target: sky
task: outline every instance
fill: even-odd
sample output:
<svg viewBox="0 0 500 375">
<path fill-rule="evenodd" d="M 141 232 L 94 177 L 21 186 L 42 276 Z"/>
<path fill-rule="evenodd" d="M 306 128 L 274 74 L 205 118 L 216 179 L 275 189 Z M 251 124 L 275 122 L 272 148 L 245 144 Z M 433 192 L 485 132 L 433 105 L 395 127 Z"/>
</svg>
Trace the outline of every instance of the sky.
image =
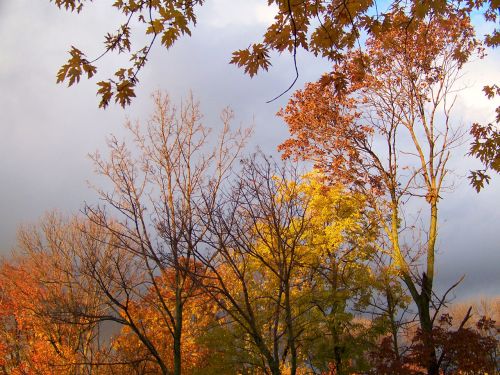
<svg viewBox="0 0 500 375">
<path fill-rule="evenodd" d="M 286 103 L 289 94 L 269 104 L 265 102 L 285 90 L 294 78 L 293 61 L 289 55 L 273 56 L 273 65 L 269 72 L 250 79 L 242 70 L 228 64 L 232 51 L 247 46 L 262 35 L 275 14 L 265 0 L 210 0 L 200 10 L 198 23 L 191 38 L 183 38 L 169 51 L 158 47 L 153 50 L 148 64 L 141 73 L 136 99 L 125 110 L 113 104 L 106 110 L 98 109 L 95 81 L 83 81 L 71 89 L 56 83 L 56 72 L 65 61 L 70 45 L 76 45 L 90 57 L 100 55 L 104 33 L 115 29 L 121 20 L 109 7 L 110 2 L 94 2 L 79 15 L 61 11 L 47 0 L 0 0 L 0 253 L 8 254 L 15 245 L 16 231 L 19 225 L 35 223 L 45 212 L 56 209 L 64 213 L 73 213 L 82 208 L 84 202 L 95 202 L 96 194 L 87 184 L 99 182 L 88 154 L 98 150 L 105 151 L 105 138 L 111 134 L 123 136 L 123 124 L 126 119 L 146 121 L 152 109 L 150 94 L 155 90 L 167 91 L 177 103 L 191 91 L 200 101 L 207 125 L 217 128 L 220 124 L 218 117 L 223 107 L 230 106 L 236 114 L 235 125 L 255 126 L 251 147 L 259 147 L 268 153 L 275 153 L 276 147 L 288 136 L 286 125 L 274 114 Z M 465 274 L 465 279 L 456 293 L 461 298 L 482 294 L 499 294 L 500 283 L 500 178 L 494 177 L 490 185 L 478 195 L 466 181 L 467 171 L 478 166 L 477 162 L 465 156 L 467 150 L 465 146 L 457 150 L 451 162 L 454 170 L 455 189 L 444 196 L 440 208 L 441 221 L 437 272 L 437 288 L 443 290 Z M 474 121 L 484 122 L 492 120 L 495 103 L 487 101 L 481 91 L 483 85 L 500 81 L 500 53 L 496 51 L 483 60 L 474 61 L 466 67 L 459 99 L 456 106 L 456 120 L 468 127 Z M 327 62 L 300 52 L 298 56 L 300 75 L 296 88 L 316 79 L 330 67 Z M 117 66 L 115 57 L 102 60 L 102 72 L 97 79 L 103 79 Z M 479 18 L 476 23 L 480 35 L 485 31 Z"/>
</svg>

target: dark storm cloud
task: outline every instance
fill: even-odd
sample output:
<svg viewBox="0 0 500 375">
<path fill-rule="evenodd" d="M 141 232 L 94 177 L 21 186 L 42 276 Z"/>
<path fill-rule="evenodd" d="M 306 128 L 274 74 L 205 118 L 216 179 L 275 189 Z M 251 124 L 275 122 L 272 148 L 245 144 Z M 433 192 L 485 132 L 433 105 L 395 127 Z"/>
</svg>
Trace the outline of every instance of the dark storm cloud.
<svg viewBox="0 0 500 375">
<path fill-rule="evenodd" d="M 191 89 L 200 101 L 208 125 L 217 126 L 219 112 L 228 105 L 235 109 L 235 125 L 256 123 L 252 146 L 259 145 L 265 152 L 275 152 L 276 147 L 287 135 L 286 126 L 274 115 L 285 102 L 288 95 L 268 105 L 264 102 L 286 89 L 295 76 L 290 56 L 275 57 L 271 71 L 251 79 L 240 70 L 228 64 L 232 51 L 258 40 L 272 14 L 263 1 L 212 0 L 202 11 L 192 38 L 184 38 L 168 52 L 157 47 L 140 77 L 141 81 L 134 103 L 124 111 L 114 105 L 104 111 L 97 108 L 98 100 L 95 96 L 95 82 L 82 81 L 75 89 L 55 84 L 55 73 L 66 57 L 66 52 L 71 43 L 79 46 L 91 56 L 99 54 L 103 33 L 113 30 L 119 19 L 107 12 L 108 4 L 92 4 L 80 17 L 60 11 L 48 1 L 0 1 L 0 247 L 5 253 L 15 242 L 15 230 L 21 222 L 33 222 L 46 211 L 56 208 L 65 212 L 76 212 L 87 201 L 95 200 L 95 194 L 87 187 L 86 180 L 96 181 L 87 154 L 98 149 L 105 150 L 105 137 L 111 133 L 123 135 L 122 124 L 127 116 L 131 119 L 147 119 L 152 107 L 149 96 L 154 89 L 167 90 L 175 100 L 185 97 Z M 500 216 L 499 183 L 498 178 L 479 196 L 464 181 L 442 201 L 440 251 L 438 256 L 439 286 L 442 290 L 465 272 L 468 276 L 460 290 L 463 295 L 484 291 L 493 294 L 500 284 L 500 275 L 496 267 L 500 262 Z M 463 93 L 463 98 L 456 107 L 465 125 L 475 119 L 486 121 L 492 112 L 491 104 L 485 101 L 479 89 L 482 85 L 500 78 L 494 62 L 499 60 L 496 54 L 494 60 L 471 66 L 468 84 L 472 87 Z M 329 65 L 300 53 L 299 58 L 300 77 L 297 87 L 317 78 Z M 454 164 L 459 175 L 463 175 L 475 164 L 462 156 L 467 152 L 464 148 L 458 151 Z M 114 59 L 103 61 L 104 66 L 113 64 Z"/>
</svg>

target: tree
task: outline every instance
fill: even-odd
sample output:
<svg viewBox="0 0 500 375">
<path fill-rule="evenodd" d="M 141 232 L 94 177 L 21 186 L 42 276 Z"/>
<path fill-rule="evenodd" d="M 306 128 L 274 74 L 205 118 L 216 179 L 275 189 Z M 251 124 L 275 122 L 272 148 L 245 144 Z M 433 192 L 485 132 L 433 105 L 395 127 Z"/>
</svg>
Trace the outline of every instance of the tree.
<svg viewBox="0 0 500 375">
<path fill-rule="evenodd" d="M 497 334 L 494 321 L 484 316 L 476 320 L 476 323 L 466 328 L 466 325 L 470 323 L 472 316 L 471 312 L 472 308 L 469 308 L 456 328 L 452 327 L 453 317 L 448 314 L 441 315 L 437 321 L 432 333 L 434 344 L 438 354 L 439 374 L 485 374 L 498 372 L 498 367 L 496 359 L 498 344 Z M 430 352 L 429 347 L 425 345 L 422 329 L 417 329 L 413 335 L 410 349 L 403 355 L 397 356 L 391 347 L 389 337 L 384 338 L 380 346 L 370 353 L 373 367 L 372 374 L 391 374 L 408 375 L 413 374 L 417 375 L 422 373 L 426 366 Z"/>
<path fill-rule="evenodd" d="M 296 166 L 289 163 L 282 164 L 262 155 L 257 155 L 244 161 L 237 181 L 220 202 L 211 218 L 209 244 L 211 251 L 204 250 L 196 257 L 208 267 L 205 287 L 223 313 L 219 321 L 226 327 L 217 329 L 217 337 L 209 336 L 218 349 L 224 347 L 224 361 L 240 363 L 274 374 L 288 373 L 295 374 L 325 368 L 333 361 L 328 349 L 356 346 L 350 340 L 357 328 L 347 307 L 356 299 L 361 300 L 370 288 L 368 262 L 370 250 L 369 244 L 377 234 L 376 226 L 364 213 L 364 199 L 358 195 L 351 195 L 339 186 L 324 186 L 322 176 L 316 173 L 300 175 Z M 345 350 L 338 354 L 337 366 L 349 357 L 352 353 Z"/>
<path fill-rule="evenodd" d="M 281 145 L 285 157 L 293 156 L 314 161 L 318 167 L 336 181 L 364 194 L 368 203 L 377 216 L 386 236 L 394 263 L 418 310 L 420 326 L 425 335 L 425 345 L 434 348 L 431 334 L 436 314 L 431 312 L 432 306 L 441 307 L 443 299 L 434 304 L 435 253 L 438 235 L 438 204 L 446 187 L 445 178 L 449 173 L 447 165 L 452 148 L 460 142 L 461 133 L 453 127 L 451 112 L 454 101 L 452 90 L 460 69 L 477 47 L 472 28 L 466 15 L 446 19 L 413 20 L 405 34 L 394 30 L 381 36 L 374 34 L 368 38 L 366 52 L 352 51 L 346 60 L 334 66 L 333 72 L 295 94 L 287 106 L 280 114 L 288 124 L 292 137 Z M 423 242 L 413 241 L 408 231 L 413 227 L 405 214 L 405 206 L 411 199 L 428 208 L 427 218 L 423 222 L 426 226 Z M 410 21 L 404 12 L 397 11 L 388 19 L 390 23 L 406 24 Z M 438 363 L 433 349 L 426 367 L 429 374 L 438 374 Z M 421 254 L 424 258 L 421 268 L 416 261 Z"/>
<path fill-rule="evenodd" d="M 86 206 L 85 213 L 91 223 L 109 234 L 110 244 L 127 258 L 105 268 L 99 266 L 106 258 L 91 259 L 86 263 L 95 264 L 90 271 L 106 294 L 116 314 L 110 319 L 128 327 L 150 353 L 162 374 L 181 374 L 185 307 L 196 294 L 198 282 L 192 276 L 202 272 L 196 269 L 201 263 L 194 262 L 194 257 L 204 240 L 207 231 L 205 214 L 210 215 L 220 189 L 243 145 L 247 136 L 247 131 L 231 132 L 229 127 L 233 112 L 227 109 L 221 115 L 223 128 L 213 149 L 208 146 L 209 129 L 202 124 L 199 107 L 192 97 L 181 105 L 179 113 L 167 96 L 158 93 L 153 96 L 156 110 L 145 128 L 128 122 L 126 126 L 133 137 L 132 147 L 112 137 L 109 142 L 110 159 L 103 159 L 98 152 L 93 157 L 98 173 L 107 178 L 114 188 L 111 193 L 97 188 L 100 198 L 109 206 Z M 173 368 L 170 367 L 154 334 L 143 322 L 140 311 L 134 311 L 134 305 L 157 311 L 161 318 L 160 323 L 172 337 Z"/>
<path fill-rule="evenodd" d="M 400 372 L 405 363 L 404 357 L 409 348 L 409 337 L 414 329 L 414 315 L 411 311 L 411 298 L 401 284 L 398 275 L 398 271 L 390 257 L 383 253 L 379 252 L 375 258 L 375 274 L 373 286 L 374 290 L 370 300 L 363 312 L 371 315 L 371 322 L 372 328 L 378 335 L 379 342 L 374 351 L 373 347 L 368 350 L 368 353 L 375 353 L 373 362 L 384 365 L 384 361 L 388 360 L 390 366 L 385 371 L 388 373 L 398 373 L 394 368 L 398 368 Z M 383 373 L 382 369 L 375 366 L 377 373 Z M 387 245 L 382 248 L 386 249 Z"/>
<path fill-rule="evenodd" d="M 163 307 L 158 304 L 157 290 L 148 281 L 141 269 L 141 263 L 109 238 L 110 232 L 81 218 L 67 220 L 56 214 L 45 215 L 38 225 L 24 228 L 20 232 L 17 258 L 9 263 L 2 264 L 0 275 L 0 349 L 3 354 L 3 374 L 103 374 L 159 373 L 157 354 L 169 370 L 174 368 L 174 335 L 164 323 Z M 188 278 L 186 290 L 193 291 L 183 307 L 183 335 L 181 343 L 185 374 L 203 368 L 208 350 L 197 343 L 196 338 L 215 314 L 208 298 L 193 280 Z M 171 267 L 155 280 L 169 309 L 175 310 L 176 271 Z M 121 329 L 118 335 L 116 326 L 108 322 L 118 323 Z"/>
<path fill-rule="evenodd" d="M 424 2 L 413 0 L 403 5 L 398 1 L 386 2 L 363 0 L 350 1 L 334 0 L 321 1 L 317 0 L 298 1 L 294 0 L 269 0 L 268 6 L 276 6 L 277 10 L 273 23 L 269 25 L 261 41 L 234 52 L 231 62 L 241 67 L 252 77 L 261 70 L 268 70 L 271 64 L 271 52 L 289 52 L 293 57 L 297 76 L 287 91 L 292 88 L 299 75 L 296 57 L 298 49 L 302 48 L 333 62 L 341 62 L 346 56 L 346 51 L 362 44 L 363 36 L 367 34 L 381 36 L 388 32 L 398 32 L 403 35 L 414 24 L 427 19 L 438 19 L 445 20 L 449 17 L 455 17 L 481 11 L 486 21 L 497 23 L 497 5 L 494 0 Z M 138 82 L 138 73 L 146 64 L 149 53 L 156 42 L 168 49 L 183 35 L 191 35 L 191 30 L 196 24 L 197 7 L 203 6 L 204 0 L 118 0 L 111 5 L 114 11 L 123 16 L 124 20 L 114 31 L 106 34 L 104 40 L 104 53 L 90 60 L 79 48 L 71 47 L 70 57 L 57 74 L 57 82 L 78 83 L 82 75 L 92 78 L 98 71 L 97 63 L 106 55 L 114 53 L 127 55 L 131 62 L 129 66 L 119 67 L 112 78 L 99 81 L 97 93 L 101 100 L 99 106 L 106 107 L 113 99 L 122 106 L 127 106 L 135 95 L 134 89 Z M 51 0 L 59 7 L 71 11 L 80 12 L 84 6 L 91 6 L 91 0 Z M 489 46 L 498 46 L 499 35 L 497 29 L 484 38 Z M 139 48 L 132 46 L 133 35 L 144 34 L 148 42 Z M 393 22 L 390 14 L 398 9 L 405 12 L 407 16 L 402 22 Z"/>
<path fill-rule="evenodd" d="M 481 373 L 495 373 L 498 369 L 496 357 L 496 352 L 498 344 L 495 322 L 483 316 L 476 323 L 475 327 L 471 328 L 464 328 L 464 324 L 471 318 L 470 309 L 469 310 L 456 330 L 452 329 L 452 322 L 453 318 L 447 314 L 441 315 L 435 327 L 433 327 L 432 337 L 438 353 L 438 364 L 443 374 L 453 374 L 460 372 L 476 374 Z M 413 362 L 419 365 L 425 365 L 429 355 L 429 351 L 422 331 L 418 330 L 415 338 L 417 342 L 412 349 Z"/>
<path fill-rule="evenodd" d="M 342 185 L 331 185 L 320 172 L 305 175 L 301 188 L 309 200 L 307 212 L 311 219 L 305 235 L 305 245 L 308 250 L 308 256 L 304 266 L 304 276 L 310 288 L 307 292 L 310 297 L 307 302 L 311 307 L 307 317 L 308 323 L 303 340 L 304 353 L 311 367 L 320 371 L 332 371 L 340 375 L 363 370 L 364 354 L 371 341 L 371 324 L 354 314 L 366 305 L 374 291 L 375 281 L 371 265 L 375 253 L 374 242 L 378 239 L 379 229 L 374 216 L 367 210 L 365 198 L 362 194 L 348 192 Z"/>
<path fill-rule="evenodd" d="M 20 290 L 33 290 L 37 298 L 29 297 L 22 300 L 29 304 L 25 306 L 47 321 L 40 326 L 51 336 L 51 321 L 61 322 L 69 329 L 89 328 L 89 336 L 101 322 L 113 322 L 122 326 L 140 348 L 141 357 L 126 358 L 126 365 L 148 362 L 149 368 L 164 374 L 181 374 L 184 342 L 183 337 L 189 317 L 184 315 L 191 300 L 198 296 L 200 282 L 195 276 L 202 273 L 202 264 L 193 259 L 207 232 L 206 223 L 221 187 L 244 144 L 248 131 L 230 132 L 229 125 L 232 115 L 231 110 L 225 110 L 222 115 L 223 128 L 213 148 L 208 147 L 209 129 L 202 124 L 198 104 L 191 98 L 182 105 L 178 113 L 166 95 L 154 94 L 156 110 L 145 130 L 138 125 L 126 124 L 133 137 L 132 147 L 113 138 L 109 142 L 110 154 L 109 161 L 97 153 L 93 156 L 98 172 L 111 181 L 112 192 L 96 189 L 106 205 L 85 206 L 83 218 L 78 218 L 69 223 L 54 219 L 46 220 L 39 229 L 22 231 L 22 246 L 30 262 L 34 262 L 41 285 L 35 279 L 19 276 L 23 286 Z M 145 318 L 146 312 L 154 312 L 160 326 L 171 340 L 164 340 Z M 111 361 L 97 361 L 99 366 L 112 365 Z M 83 366 L 96 363 L 85 358 Z M 166 342 L 170 351 L 165 353 Z"/>
<path fill-rule="evenodd" d="M 182 362 L 182 370 L 186 375 L 202 371 L 206 365 L 209 356 L 214 354 L 208 348 L 200 343 L 198 338 L 203 335 L 213 322 L 216 312 L 215 305 L 204 292 L 200 285 L 193 285 L 192 297 L 188 299 L 183 307 L 183 328 L 181 344 Z M 157 299 L 157 291 L 152 287 L 141 301 L 132 301 L 131 306 L 131 314 L 140 321 L 146 336 L 150 339 L 154 346 L 160 349 L 168 368 L 174 368 L 174 359 L 173 336 L 163 322 L 162 312 L 158 308 Z M 119 334 L 113 337 L 113 348 L 116 352 L 116 356 L 123 365 L 115 366 L 116 371 L 123 373 L 129 373 L 134 368 L 140 373 L 153 373 L 157 372 L 155 361 L 148 349 L 128 326 L 123 326 Z M 164 271 L 161 280 L 156 281 L 163 294 L 163 298 L 172 311 L 175 307 L 175 277 L 176 273 L 174 269 Z M 194 270 L 201 267 L 193 265 L 191 269 Z M 191 283 L 195 280 L 189 279 L 186 283 Z"/>
<path fill-rule="evenodd" d="M 3 264 L 0 274 L 0 283 L 2 287 L 1 315 L 0 332 L 7 350 L 5 354 L 4 373 L 81 374 L 100 373 L 111 353 L 101 332 L 103 328 L 98 320 L 88 318 L 105 313 L 104 297 L 92 278 L 81 272 L 78 264 L 81 259 L 78 255 L 81 243 L 81 239 L 77 221 L 64 222 L 60 215 L 50 214 L 44 217 L 38 225 L 23 228 L 19 231 L 17 251 L 14 259 Z"/>
<path fill-rule="evenodd" d="M 290 367 L 290 374 L 296 375 L 299 365 L 299 352 L 298 343 L 302 330 L 304 308 L 295 302 L 300 298 L 294 291 L 301 263 L 306 255 L 302 240 L 310 218 L 306 215 L 307 203 L 298 186 L 300 179 L 296 167 L 289 165 L 280 165 L 270 159 L 264 157 L 260 160 L 254 157 L 243 161 L 240 175 L 225 199 L 218 202 L 209 218 L 211 222 L 206 224 L 210 234 L 207 243 L 213 251 L 200 251 L 196 257 L 208 267 L 209 282 L 205 283 L 206 289 L 219 306 L 242 330 L 258 353 L 249 365 L 261 368 L 264 373 L 281 374 L 284 366 Z"/>
</svg>

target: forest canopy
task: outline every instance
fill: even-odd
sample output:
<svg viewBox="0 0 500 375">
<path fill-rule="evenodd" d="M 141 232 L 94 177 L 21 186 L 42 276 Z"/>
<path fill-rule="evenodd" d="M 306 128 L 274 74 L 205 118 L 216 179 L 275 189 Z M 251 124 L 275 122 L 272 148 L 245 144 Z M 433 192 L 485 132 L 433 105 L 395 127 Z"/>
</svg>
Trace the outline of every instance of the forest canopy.
<svg viewBox="0 0 500 375">
<path fill-rule="evenodd" d="M 471 155 L 479 158 L 485 168 L 471 173 L 471 181 L 478 192 L 490 181 L 489 171 L 499 171 L 497 124 L 462 126 L 455 113 L 460 78 L 467 63 L 499 43 L 496 29 L 484 38 L 478 37 L 470 13 L 479 11 L 488 22 L 497 23 L 497 2 L 417 2 L 399 3 L 269 0 L 278 13 L 260 41 L 234 53 L 231 61 L 251 76 L 270 67 L 272 52 L 290 52 L 297 75 L 296 50 L 303 48 L 331 62 L 331 70 L 296 91 L 278 114 L 290 132 L 280 145 L 281 159 L 269 155 L 269 150 L 248 150 L 253 129 L 235 126 L 233 110 L 221 110 L 219 127 L 208 126 L 194 94 L 179 102 L 159 90 L 152 95 L 154 109 L 148 118 L 124 123 L 124 136 L 110 135 L 104 148 L 90 155 L 98 183 L 92 184 L 95 200 L 83 203 L 77 214 L 48 213 L 35 224 L 21 226 L 13 256 L 0 262 L 0 374 L 246 374 L 298 375 L 397 374 L 403 375 L 490 374 L 499 373 L 498 297 L 460 303 L 453 302 L 453 293 L 464 278 L 459 275 L 443 290 L 436 288 L 442 244 L 443 203 L 453 199 L 453 157 L 472 134 Z M 155 42 L 169 49 L 179 38 L 192 34 L 203 0 L 116 0 L 109 6 L 126 19 L 115 31 L 105 35 L 104 54 L 89 60 L 79 48 L 71 47 L 69 60 L 58 71 L 57 80 L 72 85 L 97 74 L 108 53 L 129 56 L 131 66 L 119 67 L 113 77 L 97 82 L 101 108 L 114 101 L 123 107 L 131 103 L 140 73 Z M 53 0 L 56 6 L 79 14 L 92 0 Z M 138 49 L 131 45 L 135 33 L 143 33 L 149 44 Z M 499 94 L 497 85 L 483 89 L 492 100 Z"/>
</svg>

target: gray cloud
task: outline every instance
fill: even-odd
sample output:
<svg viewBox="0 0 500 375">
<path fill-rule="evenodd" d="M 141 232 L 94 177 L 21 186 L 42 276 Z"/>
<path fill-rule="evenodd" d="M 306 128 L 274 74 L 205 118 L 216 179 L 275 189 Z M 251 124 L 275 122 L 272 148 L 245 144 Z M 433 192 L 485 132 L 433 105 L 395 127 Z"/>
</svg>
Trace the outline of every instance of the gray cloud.
<svg viewBox="0 0 500 375">
<path fill-rule="evenodd" d="M 216 0 L 204 8 L 192 38 L 183 39 L 168 52 L 158 47 L 152 54 L 150 63 L 141 74 L 141 84 L 134 102 L 126 111 L 114 106 L 104 111 L 97 108 L 95 81 L 82 83 L 71 89 L 55 84 L 56 71 L 66 58 L 66 49 L 74 43 L 92 56 L 101 52 L 102 35 L 120 20 L 107 11 L 108 4 L 93 4 L 78 17 L 61 11 L 47 1 L 16 0 L 9 2 L 0 2 L 0 219 L 0 248 L 5 253 L 14 245 L 16 228 L 21 222 L 33 222 L 46 211 L 56 208 L 66 212 L 74 212 L 82 206 L 82 201 L 95 201 L 95 194 L 87 187 L 86 180 L 96 181 L 91 163 L 86 155 L 97 149 L 104 150 L 105 137 L 111 133 L 123 135 L 122 124 L 126 117 L 133 119 L 146 119 L 151 109 L 149 94 L 156 89 L 166 90 L 176 99 L 186 96 L 190 88 L 200 101 L 208 124 L 217 126 L 219 111 L 229 104 L 236 112 L 236 124 L 255 124 L 255 136 L 252 142 L 268 152 L 275 152 L 276 146 L 286 138 L 287 130 L 282 121 L 274 116 L 288 96 L 269 104 L 264 102 L 284 90 L 295 77 L 290 56 L 276 56 L 270 71 L 251 80 L 240 70 L 228 64 L 232 51 L 246 46 L 262 34 L 265 27 L 263 23 L 269 16 L 265 6 L 251 12 L 248 4 L 241 20 L 223 11 L 233 0 Z M 497 267 L 500 262 L 500 183 L 497 177 L 484 192 L 478 195 L 464 181 L 443 200 L 438 280 L 441 290 L 463 274 L 468 276 L 459 292 L 463 296 L 482 292 L 496 293 L 500 284 L 500 276 Z M 479 116 L 481 120 L 487 119 L 491 104 L 485 103 L 478 87 L 495 77 L 485 73 L 497 74 L 494 62 L 498 60 L 498 53 L 484 65 L 473 65 L 470 72 L 471 86 L 458 106 L 460 116 L 466 124 Z M 329 64 L 301 53 L 299 57 L 300 77 L 297 87 L 317 78 L 328 68 Z M 475 163 L 464 158 L 466 147 L 458 151 L 454 163 L 458 174 L 464 175 Z M 112 58 L 102 62 L 107 67 L 117 60 Z"/>
</svg>

